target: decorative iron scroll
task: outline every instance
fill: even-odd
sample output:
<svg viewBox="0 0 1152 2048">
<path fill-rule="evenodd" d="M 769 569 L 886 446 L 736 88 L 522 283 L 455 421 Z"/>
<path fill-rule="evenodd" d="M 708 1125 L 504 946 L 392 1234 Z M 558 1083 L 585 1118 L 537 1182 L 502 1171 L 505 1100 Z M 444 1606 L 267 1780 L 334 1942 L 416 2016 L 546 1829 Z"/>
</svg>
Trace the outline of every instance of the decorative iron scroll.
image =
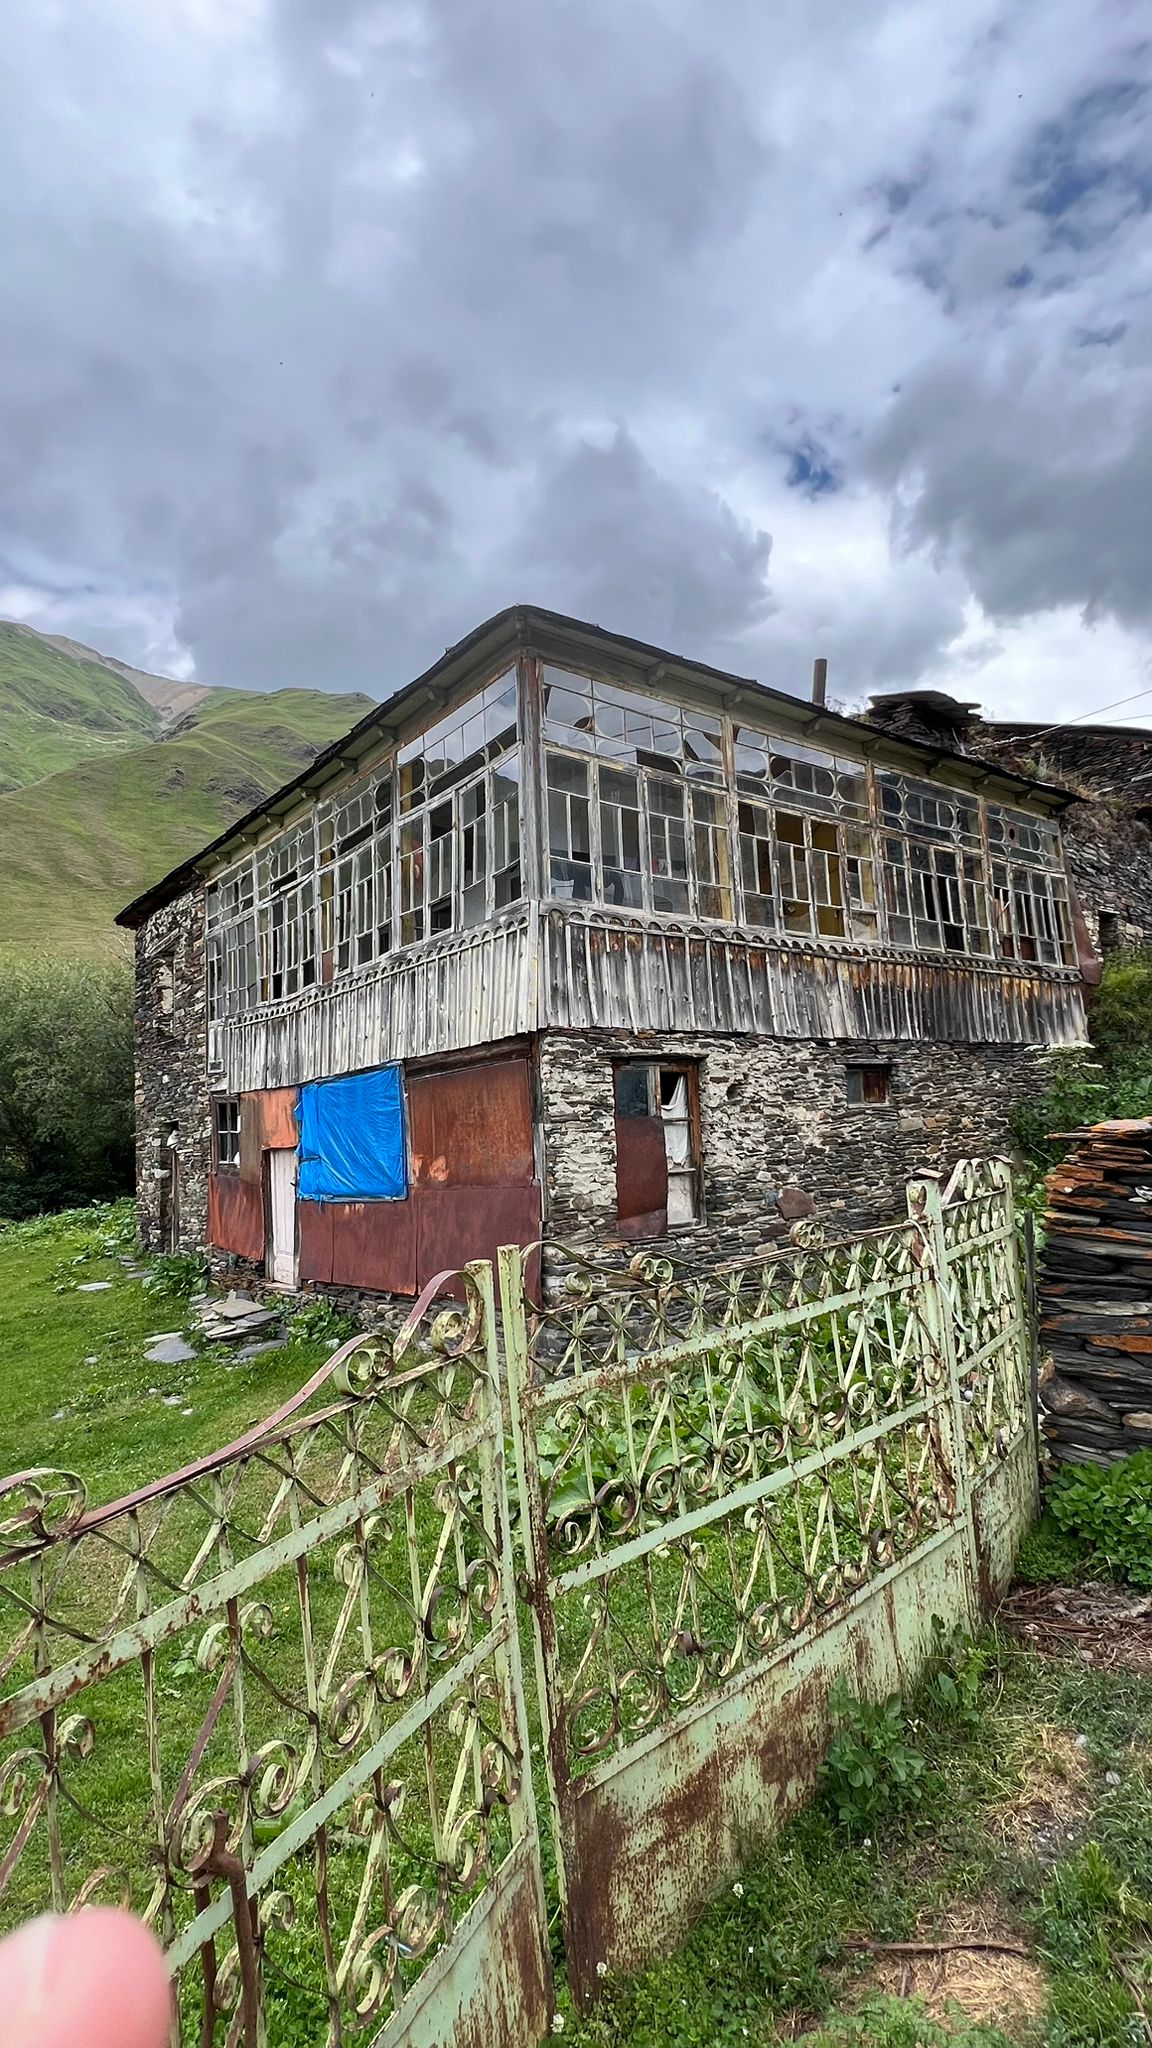
<svg viewBox="0 0 1152 2048">
<path fill-rule="evenodd" d="M 959 1482 L 1008 1449 L 1023 1422 L 1025 1391 L 1010 1177 L 1001 1161 L 966 1165 L 947 1186 L 913 1183 L 908 1223 L 841 1243 L 782 1251 L 702 1275 L 640 1253 L 623 1273 L 594 1268 L 572 1251 L 549 1250 L 544 1298 L 516 1321 L 523 1295 L 516 1254 L 502 1255 L 506 1343 L 526 1542 L 549 1708 L 562 1735 L 561 1777 L 586 1771 L 850 1602 L 964 1515 Z"/>
<path fill-rule="evenodd" d="M 509 1349 L 510 1381 L 542 1648 L 569 1774 L 589 1769 L 844 1604 L 953 1522 L 957 1512 L 946 1359 L 924 1315 L 925 1232 L 914 1222 L 845 1243 L 774 1256 L 704 1277 L 679 1276 L 667 1261 L 636 1258 L 627 1274 L 594 1276 L 576 1259 Z M 505 1270 L 506 1323 L 515 1283 Z"/>
<path fill-rule="evenodd" d="M 116 1504 L 88 1511 L 79 1478 L 35 1471 L 0 1482 L 0 1907 L 6 1924 L 48 1905 L 70 1911 L 97 1899 L 130 1903 L 162 1937 L 178 1982 L 183 2038 L 257 2044 L 285 2032 L 335 2044 L 381 2028 L 530 1825 L 495 1362 L 491 1267 L 466 1269 L 463 1306 L 443 1305 L 444 1274 L 427 1288 L 395 1342 L 368 1336 L 347 1343 L 286 1407 L 218 1454 Z"/>
<path fill-rule="evenodd" d="M 1005 1460 L 1029 1424 L 1029 1391 L 1021 1334 L 1024 1317 L 1019 1249 L 1017 1245 L 1011 1168 L 1006 1160 L 963 1161 L 940 1192 L 946 1288 L 953 1324 L 958 1389 L 963 1408 L 967 1459 L 973 1484 L 985 1470 Z"/>
</svg>

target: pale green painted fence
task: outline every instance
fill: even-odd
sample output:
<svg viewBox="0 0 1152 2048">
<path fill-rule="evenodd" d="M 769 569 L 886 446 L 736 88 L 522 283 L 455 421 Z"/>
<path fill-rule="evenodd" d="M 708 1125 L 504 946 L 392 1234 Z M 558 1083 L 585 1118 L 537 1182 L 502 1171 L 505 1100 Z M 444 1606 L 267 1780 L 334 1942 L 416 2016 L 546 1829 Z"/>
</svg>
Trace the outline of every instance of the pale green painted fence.
<svg viewBox="0 0 1152 2048">
<path fill-rule="evenodd" d="M 1028 1342 L 1008 1168 L 993 1161 L 911 1184 L 906 1223 L 690 1279 L 643 1253 L 623 1275 L 568 1260 L 564 1282 L 541 1307 L 526 1302 L 521 1253 L 502 1253 L 500 1315 L 486 1264 L 432 1283 L 395 1344 L 357 1339 L 284 1409 L 227 1450 L 112 1507 L 87 1513 L 79 1480 L 29 1473 L 0 1484 L 0 1899 L 5 1917 L 124 1896 L 162 1935 L 180 1991 L 175 2039 L 256 2047 L 285 2033 L 329 2043 L 538 2042 L 552 2010 L 544 1888 L 528 1757 L 533 1722 L 546 1763 L 569 1973 L 585 2002 L 606 1970 L 632 1969 L 669 1946 L 700 1899 L 811 1785 L 825 1733 L 828 1683 L 842 1670 L 861 1691 L 908 1684 L 926 1650 L 932 1615 L 971 1619 L 1003 1580 L 1036 1498 Z M 536 1642 L 537 1697 L 526 1696 L 516 1637 L 525 1600 Z M 503 1469 L 510 1434 L 521 1510 L 513 1530 Z M 446 1309 L 439 1295 L 454 1282 L 466 1305 Z"/>
</svg>

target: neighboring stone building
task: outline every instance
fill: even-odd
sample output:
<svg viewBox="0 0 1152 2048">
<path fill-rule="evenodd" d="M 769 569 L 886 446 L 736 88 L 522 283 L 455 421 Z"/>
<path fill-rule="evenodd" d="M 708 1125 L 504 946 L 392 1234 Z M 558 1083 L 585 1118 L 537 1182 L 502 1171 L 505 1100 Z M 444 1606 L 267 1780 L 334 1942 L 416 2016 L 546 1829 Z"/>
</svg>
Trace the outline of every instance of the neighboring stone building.
<svg viewBox="0 0 1152 2048">
<path fill-rule="evenodd" d="M 886 732 L 979 757 L 998 767 L 1065 787 L 1074 799 L 1061 818 L 1066 858 L 1094 949 L 1102 954 L 1119 946 L 1152 941 L 1152 731 L 1139 728 L 1074 723 L 1052 727 L 1035 722 L 986 721 L 977 716 L 979 708 L 934 691 L 902 691 L 871 698 L 866 719 Z"/>
<path fill-rule="evenodd" d="M 639 1239 L 707 1263 L 751 1252 L 812 1210 L 837 1231 L 897 1214 L 908 1173 L 1005 1146 L 1011 1104 L 1038 1083 L 1048 1051 L 1084 1038 L 1083 998 L 1057 823 L 1067 793 L 919 740 L 885 735 L 820 707 L 557 615 L 527 608 L 500 613 L 366 719 L 288 786 L 121 914 L 138 935 L 140 1223 L 147 1244 L 212 1245 L 217 1262 L 281 1285 L 409 1295 L 445 1266 L 544 1234 L 626 1259 Z"/>
</svg>

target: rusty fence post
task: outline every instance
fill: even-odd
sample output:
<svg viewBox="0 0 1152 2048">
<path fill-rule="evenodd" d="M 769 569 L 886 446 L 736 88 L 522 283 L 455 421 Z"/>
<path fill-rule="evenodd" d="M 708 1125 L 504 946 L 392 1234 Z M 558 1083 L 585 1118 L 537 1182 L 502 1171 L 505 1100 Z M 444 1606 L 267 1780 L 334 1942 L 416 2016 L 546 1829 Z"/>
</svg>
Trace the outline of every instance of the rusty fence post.
<svg viewBox="0 0 1152 2048">
<path fill-rule="evenodd" d="M 550 1594 L 546 1505 L 541 1480 L 531 1402 L 533 1368 L 529 1350 L 525 1282 L 525 1255 L 518 1245 L 499 1248 L 501 1313 L 510 1425 L 516 1463 L 523 1570 L 518 1589 L 530 1611 L 536 1672 L 538 1720 L 541 1728 L 561 1917 L 566 1933 L 569 1925 L 569 1896 L 567 1856 L 570 1852 L 566 1815 L 569 1776 L 560 1661 L 556 1637 L 556 1617 Z"/>
<path fill-rule="evenodd" d="M 946 1399 L 937 1412 L 948 1438 L 958 1514 L 962 1524 L 963 1548 L 970 1614 L 974 1624 L 980 1616 L 980 1568 L 972 1503 L 967 1428 L 957 1347 L 954 1313 L 948 1277 L 948 1245 L 940 1175 L 925 1172 L 906 1185 L 908 1214 L 922 1233 L 922 1252 L 918 1262 L 921 1312 L 930 1350 L 939 1362 L 946 1389 Z"/>
</svg>

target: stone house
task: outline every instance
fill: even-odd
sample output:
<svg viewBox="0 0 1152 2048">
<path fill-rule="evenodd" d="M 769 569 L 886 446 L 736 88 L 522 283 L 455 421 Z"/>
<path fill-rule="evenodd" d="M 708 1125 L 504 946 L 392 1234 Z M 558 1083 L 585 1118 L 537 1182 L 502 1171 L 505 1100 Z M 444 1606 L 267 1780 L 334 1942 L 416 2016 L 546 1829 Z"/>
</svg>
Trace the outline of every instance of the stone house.
<svg viewBox="0 0 1152 2048">
<path fill-rule="evenodd" d="M 137 937 L 139 1212 L 149 1246 L 211 1246 L 218 1269 L 351 1295 L 412 1295 L 436 1272 L 509 1241 L 568 1240 L 624 1260 L 639 1239 L 709 1263 L 754 1251 L 812 1209 L 836 1231 L 896 1214 L 909 1172 L 1004 1146 L 1012 1102 L 1037 1083 L 1048 1051 L 1083 1039 L 1082 984 L 1057 821 L 1069 795 L 940 745 L 881 731 L 791 696 L 541 609 L 514 608 L 480 626 L 285 787 L 121 913 Z"/>
</svg>

